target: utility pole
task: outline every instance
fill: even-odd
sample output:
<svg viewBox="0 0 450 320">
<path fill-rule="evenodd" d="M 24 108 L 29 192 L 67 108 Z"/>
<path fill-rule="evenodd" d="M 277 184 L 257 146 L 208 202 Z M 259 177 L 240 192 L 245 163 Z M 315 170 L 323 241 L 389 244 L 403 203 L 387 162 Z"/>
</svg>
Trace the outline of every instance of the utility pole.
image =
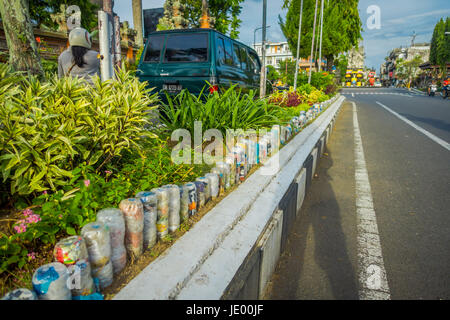
<svg viewBox="0 0 450 320">
<path fill-rule="evenodd" d="M 114 74 L 114 58 L 115 48 L 114 44 L 115 40 L 114 33 L 113 4 L 113 0 L 103 0 L 103 10 L 98 11 L 99 37 L 99 44 L 100 54 L 102 57 L 100 65 L 101 77 L 102 81 L 108 80 L 112 78 Z"/>
<path fill-rule="evenodd" d="M 113 68 L 112 42 L 111 44 L 112 37 L 112 24 L 110 20 L 109 15 L 104 11 L 100 10 L 98 13 L 99 35 L 99 49 L 101 57 L 100 64 L 101 79 L 104 81 L 111 79 L 114 73 Z"/>
<path fill-rule="evenodd" d="M 300 46 L 301 36 L 302 18 L 303 4 L 303 0 L 301 0 L 300 12 L 299 17 L 299 23 L 298 42 L 297 47 L 296 62 L 296 66 L 294 80 L 294 90 L 296 90 L 297 84 L 298 73 L 299 65 L 299 58 Z"/>
<path fill-rule="evenodd" d="M 308 84 L 310 84 L 311 80 L 312 68 L 312 63 L 314 51 L 315 30 L 316 24 L 317 14 L 317 10 L 318 0 L 316 0 L 315 7 L 315 11 L 313 27 L 312 43 L 311 48 L 310 63 L 310 67 L 308 80 Z"/>
<path fill-rule="evenodd" d="M 262 67 L 260 81 L 260 98 L 261 98 L 265 97 L 266 93 L 266 60 L 265 62 L 266 51 L 265 53 L 266 48 L 265 43 L 266 45 L 266 16 L 267 0 L 263 0 L 263 16 L 262 37 Z"/>
<path fill-rule="evenodd" d="M 121 68 L 121 47 L 120 26 L 120 19 L 118 15 L 114 14 L 113 16 L 114 22 L 114 50 L 114 64 L 116 68 Z"/>
<path fill-rule="evenodd" d="M 318 69 L 319 73 L 321 71 L 322 55 L 322 42 L 323 28 L 323 24 L 324 6 L 324 0 L 321 0 L 321 11 L 320 34 L 320 38 L 319 55 L 319 65 Z"/>
<path fill-rule="evenodd" d="M 139 47 L 143 46 L 143 37 L 142 6 L 142 0 L 132 0 L 132 6 L 133 20 L 134 28 L 137 32 L 136 37 L 136 43 Z"/>
</svg>

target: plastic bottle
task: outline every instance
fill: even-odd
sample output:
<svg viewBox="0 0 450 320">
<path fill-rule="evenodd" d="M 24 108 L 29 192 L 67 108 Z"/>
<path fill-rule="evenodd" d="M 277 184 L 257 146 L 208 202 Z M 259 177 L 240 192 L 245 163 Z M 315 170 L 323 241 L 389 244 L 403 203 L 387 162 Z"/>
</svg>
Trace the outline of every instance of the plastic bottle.
<svg viewBox="0 0 450 320">
<path fill-rule="evenodd" d="M 264 136 L 264 138 L 267 142 L 267 158 L 269 158 L 272 154 L 272 143 L 271 139 L 273 138 L 271 138 L 272 136 L 270 132 L 268 133 Z"/>
<path fill-rule="evenodd" d="M 244 180 L 247 173 L 247 169 L 245 157 L 245 150 L 242 146 L 238 145 L 234 146 L 236 147 L 233 147 L 232 151 L 236 160 L 236 172 L 237 170 L 236 184 L 243 181 Z"/>
<path fill-rule="evenodd" d="M 72 298 L 80 296 L 88 296 L 95 293 L 96 289 L 93 279 L 91 275 L 91 268 L 90 263 L 88 259 L 80 259 L 73 265 L 68 266 L 69 273 L 70 277 Z"/>
<path fill-rule="evenodd" d="M 144 191 L 136 194 L 136 198 L 140 199 L 143 205 L 144 213 L 143 243 L 144 249 L 145 250 L 152 248 L 156 244 L 157 238 L 157 230 L 156 226 L 157 216 L 157 197 L 156 193 L 149 191 Z"/>
<path fill-rule="evenodd" d="M 182 222 L 186 221 L 189 217 L 189 199 L 187 187 L 184 185 L 180 186 L 179 185 L 180 193 L 180 218 L 181 222 Z"/>
<path fill-rule="evenodd" d="M 305 111 L 301 111 L 300 113 L 299 120 L 300 127 L 303 127 L 306 123 L 306 118 Z"/>
<path fill-rule="evenodd" d="M 53 253 L 55 260 L 62 263 L 66 265 L 70 265 L 75 264 L 78 260 L 83 259 L 88 259 L 88 253 L 84 239 L 81 236 L 75 235 L 64 238 L 56 243 Z"/>
<path fill-rule="evenodd" d="M 132 198 L 128 198 L 130 199 L 125 199 L 120 202 L 119 207 L 123 214 L 125 222 L 125 246 L 128 254 L 133 256 L 134 258 L 138 258 L 142 254 L 143 250 L 143 240 L 144 218 L 143 205 L 140 199 Z"/>
<path fill-rule="evenodd" d="M 223 176 L 224 182 L 224 189 L 226 190 L 230 188 L 231 184 L 230 179 L 231 181 L 231 168 L 229 164 L 225 162 L 218 162 L 217 161 L 216 166 L 221 172 Z"/>
<path fill-rule="evenodd" d="M 196 182 L 200 182 L 203 183 L 204 186 L 205 202 L 206 203 L 211 200 L 211 186 L 208 179 L 205 177 L 200 177 L 196 179 Z"/>
<path fill-rule="evenodd" d="M 279 150 L 281 141 L 280 138 L 280 132 L 281 134 L 280 126 L 278 125 L 273 125 L 271 131 L 272 138 L 271 142 L 272 146 L 272 151 Z"/>
<path fill-rule="evenodd" d="M 198 203 L 196 187 L 194 183 L 190 182 L 184 185 L 184 190 L 186 191 L 188 199 L 188 212 L 189 216 L 195 215 L 197 212 L 197 201 Z"/>
<path fill-rule="evenodd" d="M 26 288 L 21 288 L 10 291 L 0 300 L 37 300 L 37 296 L 35 292 L 30 290 Z"/>
<path fill-rule="evenodd" d="M 180 193 L 179 188 L 177 185 L 173 184 L 169 184 L 162 187 L 163 189 L 167 189 L 169 194 L 169 210 L 168 223 L 169 231 L 170 233 L 174 232 L 179 228 L 180 224 Z"/>
<path fill-rule="evenodd" d="M 213 173 L 207 173 L 205 176 L 209 181 L 211 185 L 211 196 L 213 200 L 217 198 L 219 194 L 219 177 L 217 174 Z"/>
<path fill-rule="evenodd" d="M 227 154 L 225 162 L 229 165 L 230 171 L 230 177 L 229 181 L 230 183 L 230 187 L 232 187 L 235 185 L 236 181 L 236 163 L 234 155 L 231 152 Z"/>
<path fill-rule="evenodd" d="M 158 239 L 161 239 L 168 234 L 169 220 L 169 190 L 162 188 L 155 188 L 150 191 L 156 193 L 157 197 L 157 220 L 156 224 L 157 230 L 157 235 Z"/>
<path fill-rule="evenodd" d="M 46 264 L 38 268 L 34 273 L 32 277 L 32 282 L 33 288 L 37 295 L 40 300 L 71 300 L 72 296 L 68 285 L 69 276 L 69 272 L 66 266 L 59 262 L 51 262 L 53 263 Z"/>
<path fill-rule="evenodd" d="M 197 207 L 198 211 L 200 209 L 205 205 L 206 201 L 205 190 L 205 186 L 203 183 L 203 182 L 196 181 L 192 182 L 194 183 L 196 188 L 197 202 Z"/>
<path fill-rule="evenodd" d="M 111 250 L 111 262 L 113 266 L 113 270 L 114 274 L 118 274 L 125 267 L 127 259 L 127 255 L 124 243 L 125 239 L 125 220 L 123 214 L 121 210 L 116 208 L 108 208 L 100 210 L 97 214 L 97 221 L 105 224 L 109 229 L 110 234 Z"/>
<path fill-rule="evenodd" d="M 87 224 L 82 228 L 81 233 L 82 236 L 85 240 L 89 255 L 89 260 L 92 270 L 91 270 L 93 278 L 98 278 L 101 289 L 108 287 L 113 282 L 113 269 L 111 261 L 111 243 L 109 229 L 103 222 L 92 222 Z"/>
<path fill-rule="evenodd" d="M 211 169 L 211 173 L 217 174 L 217 175 L 219 179 L 219 195 L 224 194 L 225 189 L 225 185 L 226 177 L 223 169 L 216 166 L 217 167 L 215 167 Z"/>
</svg>

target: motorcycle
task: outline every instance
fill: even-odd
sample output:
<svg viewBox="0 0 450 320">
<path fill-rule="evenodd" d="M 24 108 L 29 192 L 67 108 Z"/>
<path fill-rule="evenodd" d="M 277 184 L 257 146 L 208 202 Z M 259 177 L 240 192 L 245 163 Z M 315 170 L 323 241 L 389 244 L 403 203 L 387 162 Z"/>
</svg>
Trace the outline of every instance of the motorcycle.
<svg viewBox="0 0 450 320">
<path fill-rule="evenodd" d="M 437 90 L 437 88 L 436 84 L 431 84 L 428 88 L 428 95 L 430 96 L 434 96 Z"/>
</svg>

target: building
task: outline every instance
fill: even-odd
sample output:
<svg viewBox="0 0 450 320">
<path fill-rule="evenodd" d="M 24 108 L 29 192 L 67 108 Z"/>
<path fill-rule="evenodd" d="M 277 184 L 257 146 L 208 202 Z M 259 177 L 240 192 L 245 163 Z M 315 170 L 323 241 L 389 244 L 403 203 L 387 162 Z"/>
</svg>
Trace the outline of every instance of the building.
<svg viewBox="0 0 450 320">
<path fill-rule="evenodd" d="M 352 49 L 347 53 L 348 61 L 348 68 L 352 68 L 357 69 L 364 68 L 365 61 L 365 57 L 364 46 L 362 46 L 360 41 L 357 49 L 356 47 Z"/>
<path fill-rule="evenodd" d="M 281 61 L 288 59 L 293 59 L 292 51 L 291 53 L 287 42 L 272 42 L 268 41 L 266 44 L 266 55 L 265 53 L 266 60 L 265 62 L 266 66 L 270 65 L 279 70 L 281 69 Z M 262 47 L 261 43 L 257 43 L 253 46 L 258 55 L 262 61 Z"/>
<path fill-rule="evenodd" d="M 384 85 L 393 85 L 397 83 L 396 69 L 399 59 L 402 59 L 406 61 L 412 61 L 416 56 L 420 56 L 421 60 L 425 62 L 429 60 L 430 50 L 430 44 L 426 43 L 419 43 L 417 44 L 413 44 L 409 47 L 404 48 L 402 47 L 391 50 L 386 58 L 384 63 L 380 67 L 380 78 Z"/>
<path fill-rule="evenodd" d="M 268 41 L 266 44 L 266 66 L 270 65 L 279 71 L 286 67 L 281 63 L 287 59 L 292 60 L 296 59 L 295 58 L 289 48 L 288 42 L 272 42 Z M 300 58 L 299 65 L 300 69 L 303 70 L 309 71 L 310 64 L 310 60 L 308 56 L 308 59 L 304 58 Z M 262 61 L 262 47 L 261 43 L 257 43 L 253 45 L 253 46 L 259 57 Z M 322 59 L 322 69 L 326 68 L 326 59 Z M 313 68 L 315 71 L 315 60 L 313 60 Z"/>
</svg>

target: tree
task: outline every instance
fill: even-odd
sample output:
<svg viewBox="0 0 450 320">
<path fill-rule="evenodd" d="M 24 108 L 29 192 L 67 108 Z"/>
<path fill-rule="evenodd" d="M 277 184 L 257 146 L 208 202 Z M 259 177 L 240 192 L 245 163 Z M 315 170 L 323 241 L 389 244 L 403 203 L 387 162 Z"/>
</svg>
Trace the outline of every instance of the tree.
<svg viewBox="0 0 450 320">
<path fill-rule="evenodd" d="M 443 69 L 447 68 L 445 64 L 450 62 L 450 36 L 445 34 L 445 32 L 450 32 L 450 19 L 448 16 L 445 21 L 441 18 L 439 22 L 436 25 L 433 32 L 430 48 L 430 57 L 429 59 L 431 64 L 438 65 Z"/>
<path fill-rule="evenodd" d="M 294 82 L 295 68 L 296 64 L 295 59 L 285 59 L 280 62 L 280 70 L 279 72 L 281 77 L 283 81 L 283 83 L 290 85 L 288 86 L 293 86 Z"/>
<path fill-rule="evenodd" d="M 3 28 L 5 32 L 6 39 L 9 52 L 9 63 L 13 68 L 14 70 L 27 72 L 33 74 L 43 74 L 43 71 L 31 22 L 27 0 L 0 0 L 0 14 L 2 18 Z"/>
<path fill-rule="evenodd" d="M 268 72 L 267 77 L 267 79 L 273 83 L 280 79 L 280 74 L 278 72 L 272 65 L 268 65 L 267 68 Z"/>
<path fill-rule="evenodd" d="M 244 1 L 242 0 L 208 0 L 209 13 L 214 22 L 214 29 L 225 34 L 229 34 L 231 38 L 237 38 L 239 33 L 238 30 L 242 21 L 239 18 L 242 8 L 240 4 Z M 196 0 L 180 0 L 186 6 L 185 17 L 188 21 L 190 29 L 200 27 L 200 20 L 202 13 L 202 1 Z"/>
<path fill-rule="evenodd" d="M 57 23 L 53 21 L 51 15 L 60 12 L 62 4 L 68 7 L 71 5 L 76 5 L 80 8 L 81 14 L 81 26 L 90 31 L 98 28 L 97 12 L 100 8 L 89 0 L 33 0 L 29 2 L 31 20 L 36 24 L 38 28 L 43 25 L 51 29 L 56 30 L 57 28 Z"/>
<path fill-rule="evenodd" d="M 188 26 L 188 22 L 184 17 L 185 7 L 180 0 L 166 0 L 164 4 L 164 15 L 159 21 L 157 28 L 157 30 L 165 30 L 185 28 Z"/>
<path fill-rule="evenodd" d="M 396 73 L 397 77 L 401 80 L 407 80 L 409 84 L 410 83 L 416 78 L 420 69 L 419 66 L 423 63 L 422 59 L 420 55 L 416 55 L 412 60 L 405 60 L 401 58 L 398 59 L 396 65 Z"/>
<path fill-rule="evenodd" d="M 335 65 L 337 70 L 339 73 L 340 79 L 344 79 L 346 74 L 346 72 L 348 65 L 348 60 L 346 56 L 344 55 L 340 55 L 334 62 Z"/>
<path fill-rule="evenodd" d="M 335 57 L 349 50 L 353 47 L 358 45 L 358 42 L 361 38 L 362 25 L 358 11 L 358 0 L 342 0 L 340 1 L 326 1 L 324 4 L 324 17 L 322 47 L 322 56 L 326 57 L 327 61 L 327 70 L 331 71 Z M 279 18 L 279 23 L 283 33 L 287 40 L 290 48 L 294 56 L 296 55 L 298 38 L 300 0 L 285 0 L 283 6 L 288 9 L 285 19 Z M 311 51 L 311 46 L 315 4 L 315 0 L 304 0 L 303 10 L 301 43 L 300 56 L 304 58 L 308 58 Z"/>
</svg>

